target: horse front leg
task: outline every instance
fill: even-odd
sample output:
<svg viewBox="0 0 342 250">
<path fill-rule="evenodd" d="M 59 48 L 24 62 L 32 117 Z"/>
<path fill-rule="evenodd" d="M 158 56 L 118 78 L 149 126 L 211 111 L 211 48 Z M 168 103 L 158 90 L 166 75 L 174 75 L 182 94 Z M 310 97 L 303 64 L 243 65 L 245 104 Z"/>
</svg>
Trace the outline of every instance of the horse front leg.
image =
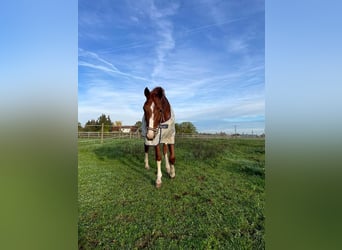
<svg viewBox="0 0 342 250">
<path fill-rule="evenodd" d="M 155 147 L 155 153 L 157 165 L 157 172 L 156 187 L 159 188 L 161 187 L 161 182 L 162 184 L 161 177 L 162 179 L 161 164 L 161 154 L 159 145 L 158 145 L 156 146 Z"/>
<path fill-rule="evenodd" d="M 144 144 L 145 156 L 145 169 L 149 170 L 150 168 L 148 158 L 148 154 L 149 146 L 145 145 Z"/>
</svg>

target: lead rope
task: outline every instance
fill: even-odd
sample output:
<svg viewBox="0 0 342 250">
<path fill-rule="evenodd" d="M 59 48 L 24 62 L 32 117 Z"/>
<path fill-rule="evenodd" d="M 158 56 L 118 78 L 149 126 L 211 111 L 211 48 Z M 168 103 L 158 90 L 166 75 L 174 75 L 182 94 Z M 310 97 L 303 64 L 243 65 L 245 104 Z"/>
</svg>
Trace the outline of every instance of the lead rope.
<svg viewBox="0 0 342 250">
<path fill-rule="evenodd" d="M 160 132 L 158 146 L 161 142 L 162 132 L 162 126 L 161 126 L 163 115 L 163 110 L 159 111 L 161 112 L 161 116 L 159 126 L 160 131 L 158 132 Z"/>
</svg>

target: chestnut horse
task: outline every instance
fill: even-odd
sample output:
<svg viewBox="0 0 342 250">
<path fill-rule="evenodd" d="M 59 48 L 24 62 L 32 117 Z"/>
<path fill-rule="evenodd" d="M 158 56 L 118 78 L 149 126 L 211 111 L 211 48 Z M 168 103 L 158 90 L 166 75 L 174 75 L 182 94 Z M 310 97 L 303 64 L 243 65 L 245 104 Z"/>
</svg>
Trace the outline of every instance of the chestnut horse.
<svg viewBox="0 0 342 250">
<path fill-rule="evenodd" d="M 145 168 L 149 170 L 148 151 L 150 146 L 154 146 L 155 150 L 155 157 L 157 164 L 157 171 L 156 188 L 161 188 L 162 179 L 161 164 L 162 157 L 159 144 L 163 143 L 163 152 L 165 159 L 165 165 L 167 172 L 171 178 L 175 178 L 175 153 L 174 149 L 175 137 L 175 121 L 173 112 L 167 98 L 166 98 L 164 89 L 160 87 L 156 87 L 151 91 L 146 87 L 144 91 L 146 98 L 143 108 L 144 114 L 142 121 L 142 134 L 145 138 Z M 170 157 L 168 157 L 167 150 L 169 148 Z"/>
</svg>

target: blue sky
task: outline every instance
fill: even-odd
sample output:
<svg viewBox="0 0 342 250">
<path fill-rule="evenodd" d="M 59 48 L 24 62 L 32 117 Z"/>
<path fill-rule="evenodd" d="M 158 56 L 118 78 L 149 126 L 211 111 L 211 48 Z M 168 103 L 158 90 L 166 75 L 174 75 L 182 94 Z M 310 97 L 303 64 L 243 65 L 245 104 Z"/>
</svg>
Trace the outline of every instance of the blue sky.
<svg viewBox="0 0 342 250">
<path fill-rule="evenodd" d="M 145 100 L 143 92 L 146 86 L 151 89 L 156 86 L 163 86 L 176 115 L 176 122 L 191 121 L 199 132 L 222 132 L 233 133 L 235 124 L 239 133 L 263 133 L 265 125 L 265 103 L 264 48 L 265 44 L 264 19 L 264 1 L 217 0 L 157 1 L 147 0 L 135 1 L 131 0 L 113 1 L 104 0 L 100 1 L 80 0 L 78 17 L 79 21 L 78 78 L 78 120 L 84 125 L 86 121 L 97 118 L 103 113 L 110 116 L 113 121 L 120 120 L 126 125 L 134 124 L 142 118 L 142 106 Z"/>
</svg>

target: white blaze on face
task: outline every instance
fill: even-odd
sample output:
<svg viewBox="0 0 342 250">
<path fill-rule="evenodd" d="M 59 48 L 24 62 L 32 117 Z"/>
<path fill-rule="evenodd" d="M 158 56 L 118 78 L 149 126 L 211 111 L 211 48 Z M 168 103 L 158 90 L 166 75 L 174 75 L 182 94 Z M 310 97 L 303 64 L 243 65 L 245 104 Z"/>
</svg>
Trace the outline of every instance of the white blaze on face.
<svg viewBox="0 0 342 250">
<path fill-rule="evenodd" d="M 150 107 L 152 115 L 151 116 L 149 120 L 149 127 L 152 128 L 153 128 L 154 124 L 154 113 L 153 113 L 155 105 L 153 101 Z M 153 139 L 154 137 L 154 131 L 152 130 L 148 130 L 147 134 L 147 138 L 149 139 Z"/>
</svg>

